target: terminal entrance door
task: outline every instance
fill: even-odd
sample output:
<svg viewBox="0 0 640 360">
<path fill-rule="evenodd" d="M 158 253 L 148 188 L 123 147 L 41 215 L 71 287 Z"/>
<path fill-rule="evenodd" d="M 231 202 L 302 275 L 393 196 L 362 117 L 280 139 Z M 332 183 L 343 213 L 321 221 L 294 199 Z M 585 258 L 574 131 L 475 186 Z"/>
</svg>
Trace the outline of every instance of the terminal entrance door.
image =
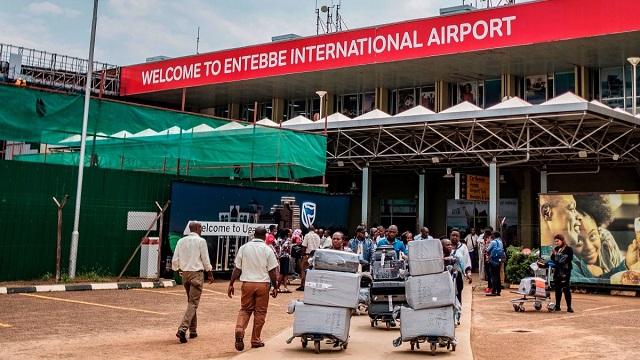
<svg viewBox="0 0 640 360">
<path fill-rule="evenodd" d="M 411 231 L 415 236 L 417 215 L 416 208 L 416 200 L 412 199 L 411 200 L 401 199 L 381 199 L 380 210 L 380 224 L 386 227 L 392 224 L 398 226 L 398 239 L 404 231 Z"/>
</svg>

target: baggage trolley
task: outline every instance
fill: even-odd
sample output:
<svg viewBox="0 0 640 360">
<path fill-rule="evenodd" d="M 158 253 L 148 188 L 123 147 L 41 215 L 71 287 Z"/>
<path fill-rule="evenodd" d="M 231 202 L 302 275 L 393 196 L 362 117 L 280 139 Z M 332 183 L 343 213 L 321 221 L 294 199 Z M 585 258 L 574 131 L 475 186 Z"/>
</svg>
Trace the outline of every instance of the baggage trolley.
<svg viewBox="0 0 640 360">
<path fill-rule="evenodd" d="M 396 253 L 392 246 L 379 246 L 374 253 L 375 260 L 371 268 L 372 281 L 370 291 L 371 301 L 368 307 L 368 311 L 371 327 L 376 327 L 379 321 L 385 323 L 387 331 L 396 326 L 396 322 L 393 316 L 393 310 L 395 305 L 406 304 L 404 281 L 402 273 L 406 270 L 404 260 L 396 260 Z"/>
<path fill-rule="evenodd" d="M 300 335 L 301 340 L 302 348 L 306 348 L 309 342 L 313 342 L 314 346 L 314 352 L 318 355 L 320 352 L 321 342 L 326 339 L 326 344 L 332 344 L 334 348 L 338 347 L 341 349 L 346 350 L 348 345 L 348 340 L 345 342 L 332 335 L 325 334 L 319 333 L 309 333 Z M 286 344 L 291 344 L 294 338 L 299 336 L 292 336 L 286 340 Z"/>
<path fill-rule="evenodd" d="M 535 277 L 525 278 L 521 280 L 518 291 L 510 291 L 523 297 L 510 300 L 515 312 L 525 312 L 525 303 L 533 303 L 535 311 L 540 311 L 543 307 L 543 303 L 546 302 L 546 307 L 549 312 L 553 312 L 556 304 L 551 301 L 550 290 L 550 279 L 552 279 L 555 265 L 550 261 L 544 259 L 540 259 L 530 265 Z"/>
</svg>

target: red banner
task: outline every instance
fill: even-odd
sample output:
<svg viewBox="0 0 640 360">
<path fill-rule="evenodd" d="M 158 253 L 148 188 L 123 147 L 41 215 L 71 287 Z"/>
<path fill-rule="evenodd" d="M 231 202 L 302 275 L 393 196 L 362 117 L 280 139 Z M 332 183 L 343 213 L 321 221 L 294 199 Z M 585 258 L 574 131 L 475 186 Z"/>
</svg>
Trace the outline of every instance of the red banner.
<svg viewBox="0 0 640 360">
<path fill-rule="evenodd" d="M 512 6 L 505 6 L 455 15 L 409 21 L 380 26 L 235 49 L 124 67 L 121 71 L 120 95 L 127 95 L 274 76 L 420 58 L 580 38 L 591 37 L 640 30 L 640 1 L 630 0 L 544 0 Z"/>
</svg>

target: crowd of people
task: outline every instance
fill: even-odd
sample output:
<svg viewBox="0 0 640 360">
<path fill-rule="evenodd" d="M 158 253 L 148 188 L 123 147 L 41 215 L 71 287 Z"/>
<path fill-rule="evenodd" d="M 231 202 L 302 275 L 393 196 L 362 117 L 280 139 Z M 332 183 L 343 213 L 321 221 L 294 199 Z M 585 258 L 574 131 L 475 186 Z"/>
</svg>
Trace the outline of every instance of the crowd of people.
<svg viewBox="0 0 640 360">
<path fill-rule="evenodd" d="M 399 232 L 397 225 L 368 227 L 363 223 L 356 228 L 354 236 L 338 231 L 333 232 L 309 226 L 305 235 L 301 229 L 278 229 L 276 225 L 256 228 L 253 239 L 238 249 L 228 291 L 229 298 L 234 295 L 234 281 L 242 281 L 242 296 L 236 329 L 236 350 L 244 349 L 244 333 L 252 315 L 254 319 L 251 347 L 265 346 L 259 336 L 265 320 L 269 298 L 283 292 L 290 293 L 288 285 L 297 276 L 301 281 L 297 291 L 304 291 L 305 275 L 315 251 L 322 248 L 357 253 L 363 267 L 374 262 L 376 247 L 391 246 L 399 259 L 405 259 L 411 268 L 409 242 L 434 239 L 425 226 L 415 235 L 409 231 Z M 602 279 L 607 279 L 619 271 L 640 270 L 640 239 L 633 239 L 624 255 L 606 225 L 612 221 L 612 209 L 606 197 L 595 194 L 579 195 L 556 194 L 540 196 L 541 239 L 553 239 L 551 259 L 555 264 L 554 280 L 556 293 L 555 310 L 560 311 L 563 296 L 569 313 L 573 312 L 570 285 L 572 277 Z M 462 304 L 461 294 L 465 282 L 472 283 L 471 272 L 478 271 L 481 279 L 488 282 L 486 296 L 500 296 L 504 280 L 505 262 L 505 242 L 500 233 L 489 227 L 482 230 L 471 227 L 463 233 L 456 227 L 440 238 L 443 247 L 444 261 L 455 274 L 457 301 Z M 188 298 L 188 306 L 176 335 L 181 343 L 187 343 L 187 333 L 191 339 L 197 337 L 197 309 L 206 273 L 211 284 L 213 277 L 206 241 L 201 237 L 202 225 L 197 222 L 189 222 L 190 233 L 177 243 L 172 262 L 173 269 L 180 272 Z"/>
</svg>

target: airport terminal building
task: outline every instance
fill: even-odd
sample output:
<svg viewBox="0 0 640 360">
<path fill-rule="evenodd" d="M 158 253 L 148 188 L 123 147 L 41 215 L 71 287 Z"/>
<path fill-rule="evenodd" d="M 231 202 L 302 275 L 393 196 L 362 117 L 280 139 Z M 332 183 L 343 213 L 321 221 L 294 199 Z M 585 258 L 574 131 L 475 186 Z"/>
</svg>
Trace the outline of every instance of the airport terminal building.
<svg viewBox="0 0 640 360">
<path fill-rule="evenodd" d="M 428 226 L 434 236 L 444 235 L 451 227 L 488 226 L 518 226 L 509 241 L 515 245 L 540 246 L 538 193 L 640 192 L 640 119 L 634 115 L 638 100 L 635 65 L 626 59 L 640 57 L 640 2 L 624 0 L 542 0 L 483 9 L 470 9 L 459 13 L 312 36 L 286 39 L 263 44 L 113 68 L 102 72 L 103 79 L 117 78 L 117 82 L 96 82 L 95 92 L 128 102 L 209 115 L 215 117 L 327 135 L 325 177 L 276 179 L 326 185 L 328 193 L 351 194 L 349 230 L 361 222 L 384 225 L 397 224 L 402 232 Z"/>
</svg>

